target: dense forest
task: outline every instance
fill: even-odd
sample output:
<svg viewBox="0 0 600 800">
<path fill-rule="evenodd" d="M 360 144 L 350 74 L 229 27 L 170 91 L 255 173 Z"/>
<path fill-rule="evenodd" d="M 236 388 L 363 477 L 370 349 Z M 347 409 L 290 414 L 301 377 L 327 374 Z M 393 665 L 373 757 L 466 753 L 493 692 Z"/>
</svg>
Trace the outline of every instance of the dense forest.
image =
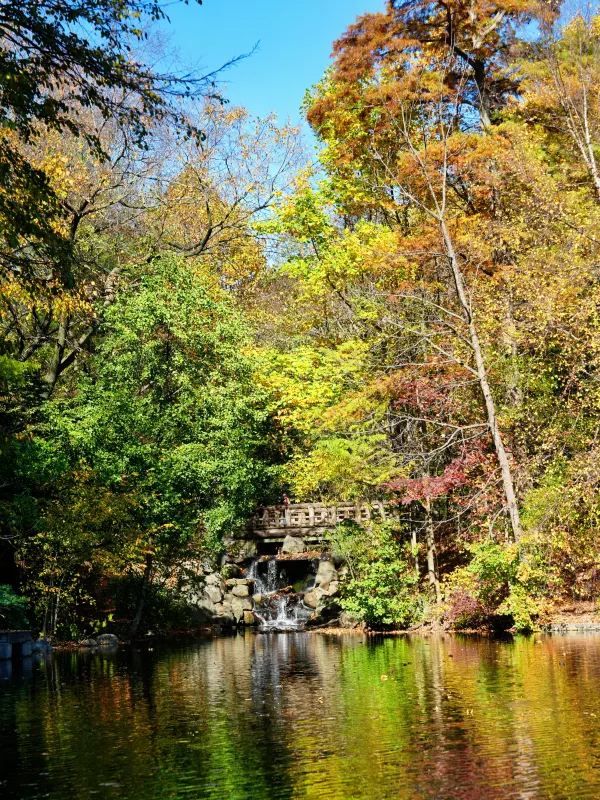
<svg viewBox="0 0 600 800">
<path fill-rule="evenodd" d="M 165 16 L 158 0 L 25 0 L 0 4 L 0 627 L 24 624 L 65 639 L 121 619 L 133 624 L 183 624 L 175 590 L 177 570 L 193 557 L 218 560 L 224 544 L 260 505 L 281 501 L 385 499 L 399 508 L 394 523 L 339 527 L 332 544 L 353 566 L 342 589 L 344 608 L 371 625 L 402 626 L 434 620 L 460 629 L 499 620 L 522 631 L 533 628 L 560 598 L 595 600 L 599 588 L 600 446 L 600 17 L 537 0 L 389 0 L 385 12 L 364 15 L 334 43 L 331 68 L 305 96 L 304 111 L 319 146 L 316 160 L 297 130 L 231 106 L 221 94 L 218 77 L 151 70 L 146 25 Z"/>
</svg>

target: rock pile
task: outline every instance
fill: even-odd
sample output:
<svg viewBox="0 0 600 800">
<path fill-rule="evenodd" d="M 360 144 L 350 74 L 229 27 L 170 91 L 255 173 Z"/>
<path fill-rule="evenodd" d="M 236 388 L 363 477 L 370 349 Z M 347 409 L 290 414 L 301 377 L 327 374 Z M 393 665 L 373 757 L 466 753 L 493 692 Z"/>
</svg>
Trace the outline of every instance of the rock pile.
<svg viewBox="0 0 600 800">
<path fill-rule="evenodd" d="M 230 626 L 239 625 L 255 625 L 265 617 L 262 606 L 271 597 L 262 594 L 266 580 L 265 575 L 259 580 L 247 575 L 249 559 L 239 563 L 225 561 L 219 570 L 198 562 L 190 563 L 179 585 L 179 589 L 186 602 L 195 608 L 202 621 Z M 338 603 L 340 583 L 348 567 L 342 566 L 337 569 L 333 561 L 329 558 L 313 554 L 311 559 L 304 542 L 299 538 L 288 536 L 284 541 L 279 557 L 280 563 L 303 560 L 306 556 L 308 589 L 292 589 L 291 584 L 286 591 L 296 596 L 299 603 L 311 610 L 310 622 L 318 624 L 337 617 L 341 610 Z M 292 572 L 288 583 L 297 585 L 298 581 Z M 310 572 L 316 568 L 314 583 L 310 581 Z M 280 590 L 274 601 L 279 599 L 284 590 Z"/>
<path fill-rule="evenodd" d="M 329 560 L 320 560 L 315 579 L 315 586 L 304 594 L 304 604 L 315 610 L 319 615 L 330 600 L 338 594 L 339 590 L 339 574 L 335 567 L 333 562 Z"/>
<path fill-rule="evenodd" d="M 250 578 L 231 578 L 225 579 L 220 573 L 211 573 L 206 577 L 203 597 L 200 606 L 209 614 L 213 621 L 237 624 L 254 625 L 256 620 L 252 611 L 253 607 L 251 596 L 251 588 L 254 581 Z"/>
</svg>

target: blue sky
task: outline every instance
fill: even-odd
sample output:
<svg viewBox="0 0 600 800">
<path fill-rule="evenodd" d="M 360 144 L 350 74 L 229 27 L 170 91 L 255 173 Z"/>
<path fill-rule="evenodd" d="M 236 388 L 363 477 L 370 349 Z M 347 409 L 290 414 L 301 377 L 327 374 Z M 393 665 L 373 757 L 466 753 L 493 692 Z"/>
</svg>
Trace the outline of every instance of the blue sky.
<svg viewBox="0 0 600 800">
<path fill-rule="evenodd" d="M 258 41 L 258 50 L 251 56 L 224 73 L 222 90 L 233 104 L 244 106 L 257 116 L 275 111 L 282 121 L 289 118 L 294 124 L 300 119 L 299 108 L 306 89 L 318 81 L 328 64 L 333 42 L 358 15 L 370 11 L 383 10 L 385 0 L 204 0 L 201 7 L 191 0 L 190 5 L 175 5 L 170 8 L 169 44 L 176 49 L 182 62 L 186 65 L 207 71 L 215 68 L 235 56 L 250 51 Z"/>
</svg>

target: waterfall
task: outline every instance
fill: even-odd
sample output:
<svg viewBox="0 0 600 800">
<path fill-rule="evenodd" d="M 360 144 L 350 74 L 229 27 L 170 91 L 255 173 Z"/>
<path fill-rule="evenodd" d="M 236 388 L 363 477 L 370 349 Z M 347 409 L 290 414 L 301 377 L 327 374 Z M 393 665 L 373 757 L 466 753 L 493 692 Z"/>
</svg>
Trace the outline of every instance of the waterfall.
<svg viewBox="0 0 600 800">
<path fill-rule="evenodd" d="M 275 559 L 268 560 L 267 577 L 267 592 L 275 592 L 279 588 L 284 588 L 279 585 L 279 575 L 278 564 Z"/>
<path fill-rule="evenodd" d="M 260 630 L 266 631 L 301 630 L 304 626 L 312 610 L 303 604 L 303 593 L 291 591 L 285 568 L 274 557 L 267 561 L 259 559 L 252 562 L 247 576 L 253 579 L 254 587 L 253 594 L 261 596 L 259 601 L 254 600 L 254 612 L 260 623 Z"/>
</svg>

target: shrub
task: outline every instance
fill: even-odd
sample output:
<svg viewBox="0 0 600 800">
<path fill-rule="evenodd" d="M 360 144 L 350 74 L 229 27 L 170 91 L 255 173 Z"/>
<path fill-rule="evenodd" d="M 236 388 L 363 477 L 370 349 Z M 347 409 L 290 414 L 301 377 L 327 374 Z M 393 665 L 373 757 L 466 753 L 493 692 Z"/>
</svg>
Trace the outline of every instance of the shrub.
<svg viewBox="0 0 600 800">
<path fill-rule="evenodd" d="M 372 524 L 364 530 L 353 524 L 346 524 L 339 527 L 332 538 L 333 553 L 343 558 L 348 566 L 348 574 L 341 587 L 341 607 L 356 619 L 363 621 L 370 625 L 407 627 L 418 620 L 422 612 L 422 603 L 416 587 L 418 579 L 404 556 L 404 549 L 399 539 L 399 532 L 392 525 L 384 523 L 378 525 Z"/>
<path fill-rule="evenodd" d="M 488 621 L 490 614 L 490 609 L 485 606 L 479 599 L 465 589 L 461 588 L 456 588 L 449 597 L 445 618 L 451 627 L 458 630 L 463 629 L 480 627 Z"/>
<path fill-rule="evenodd" d="M 470 546 L 473 558 L 468 565 L 454 572 L 447 583 L 446 592 L 448 604 L 444 619 L 454 628 L 478 627 L 487 623 L 495 624 L 504 617 L 519 631 L 528 631 L 533 629 L 540 610 L 539 596 L 540 572 L 532 562 L 530 554 L 514 545 L 502 545 L 490 539 Z"/>
<path fill-rule="evenodd" d="M 13 628 L 23 628 L 29 625 L 26 612 L 28 603 L 26 598 L 15 593 L 11 587 L 7 585 L 0 585 L 0 628 L 12 629 Z"/>
</svg>

